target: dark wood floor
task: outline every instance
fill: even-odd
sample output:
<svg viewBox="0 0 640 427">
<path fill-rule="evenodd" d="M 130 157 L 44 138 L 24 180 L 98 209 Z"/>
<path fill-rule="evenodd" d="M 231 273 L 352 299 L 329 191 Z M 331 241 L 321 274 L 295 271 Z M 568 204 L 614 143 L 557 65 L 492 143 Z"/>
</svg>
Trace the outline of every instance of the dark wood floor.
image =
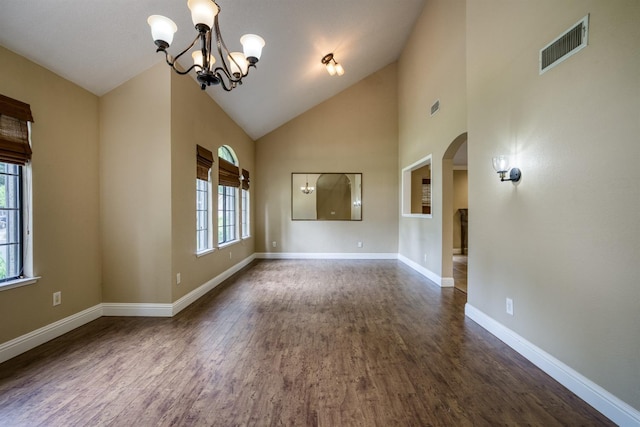
<svg viewBox="0 0 640 427">
<path fill-rule="evenodd" d="M 285 261 L 258 261 L 171 319 L 147 318 L 102 318 L 0 365 L 0 425 L 23 426 L 112 426 L 200 425 L 223 426 L 248 425 L 325 426 L 483 426 L 510 425 L 561 426 L 610 425 L 605 418 L 466 317 L 462 309 L 467 295 L 454 289 L 440 289 L 398 261 Z"/>
</svg>

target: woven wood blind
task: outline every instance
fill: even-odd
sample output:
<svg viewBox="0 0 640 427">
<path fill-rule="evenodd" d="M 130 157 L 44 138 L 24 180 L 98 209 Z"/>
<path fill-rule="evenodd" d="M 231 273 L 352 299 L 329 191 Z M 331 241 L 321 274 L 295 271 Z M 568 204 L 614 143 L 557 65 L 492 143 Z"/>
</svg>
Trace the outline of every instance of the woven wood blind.
<svg viewBox="0 0 640 427">
<path fill-rule="evenodd" d="M 30 161 L 32 152 L 29 142 L 27 121 L 34 122 L 29 105 L 2 95 L 0 95 L 0 161 L 14 164 L 23 165 Z"/>
<path fill-rule="evenodd" d="M 250 184 L 250 180 L 249 171 L 243 169 L 242 172 L 242 189 L 245 190 L 249 190 Z"/>
<path fill-rule="evenodd" d="M 197 145 L 197 179 L 208 181 L 209 179 L 209 171 L 213 164 L 213 156 L 212 152 L 203 147 Z"/>
<path fill-rule="evenodd" d="M 219 185 L 227 186 L 232 187 L 240 187 L 240 175 L 239 168 L 230 162 L 220 157 L 219 158 Z"/>
</svg>

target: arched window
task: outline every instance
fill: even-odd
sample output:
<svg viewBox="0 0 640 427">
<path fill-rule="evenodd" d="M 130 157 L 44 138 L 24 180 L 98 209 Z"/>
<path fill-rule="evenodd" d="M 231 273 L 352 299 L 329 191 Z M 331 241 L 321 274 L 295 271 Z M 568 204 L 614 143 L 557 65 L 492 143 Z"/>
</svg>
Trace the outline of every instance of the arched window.
<svg viewBox="0 0 640 427">
<path fill-rule="evenodd" d="M 241 183 L 240 178 L 240 172 L 237 159 L 232 149 L 227 146 L 222 146 L 218 149 L 219 165 L 218 206 L 218 244 L 228 243 L 238 239 L 238 189 Z"/>
</svg>

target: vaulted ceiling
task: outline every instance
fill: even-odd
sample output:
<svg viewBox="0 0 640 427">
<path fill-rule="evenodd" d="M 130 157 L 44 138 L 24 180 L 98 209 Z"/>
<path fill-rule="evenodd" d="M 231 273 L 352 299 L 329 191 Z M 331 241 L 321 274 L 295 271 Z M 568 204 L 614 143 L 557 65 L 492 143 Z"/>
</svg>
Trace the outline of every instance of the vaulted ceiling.
<svg viewBox="0 0 640 427">
<path fill-rule="evenodd" d="M 259 34 L 267 41 L 257 69 L 252 69 L 244 84 L 231 92 L 225 92 L 219 87 L 209 87 L 206 92 L 255 140 L 374 72 L 398 59 L 415 21 L 421 12 L 425 0 L 272 0 L 217 0 L 221 10 L 219 18 L 222 34 L 229 50 L 242 50 L 238 39 L 245 33 Z M 179 27 L 169 52 L 176 54 L 188 45 L 196 35 L 185 0 L 113 0 L 105 1 L 83 0 L 3 0 L 0 9 L 0 45 L 5 47 L 35 62 L 97 95 L 102 95 L 163 60 L 165 55 L 156 52 L 146 20 L 149 15 L 158 14 L 171 18 Z M 319 60 L 331 51 L 347 71 L 343 77 L 330 77 Z"/>
</svg>

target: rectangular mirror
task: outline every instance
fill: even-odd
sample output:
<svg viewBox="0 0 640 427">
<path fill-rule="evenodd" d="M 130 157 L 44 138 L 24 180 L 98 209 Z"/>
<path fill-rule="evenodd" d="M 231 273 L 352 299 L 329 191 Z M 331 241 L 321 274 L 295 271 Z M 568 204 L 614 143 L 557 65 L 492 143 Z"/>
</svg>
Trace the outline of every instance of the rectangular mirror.
<svg viewBox="0 0 640 427">
<path fill-rule="evenodd" d="M 292 220 L 331 220 L 358 221 L 362 220 L 362 173 L 292 173 Z"/>
</svg>

